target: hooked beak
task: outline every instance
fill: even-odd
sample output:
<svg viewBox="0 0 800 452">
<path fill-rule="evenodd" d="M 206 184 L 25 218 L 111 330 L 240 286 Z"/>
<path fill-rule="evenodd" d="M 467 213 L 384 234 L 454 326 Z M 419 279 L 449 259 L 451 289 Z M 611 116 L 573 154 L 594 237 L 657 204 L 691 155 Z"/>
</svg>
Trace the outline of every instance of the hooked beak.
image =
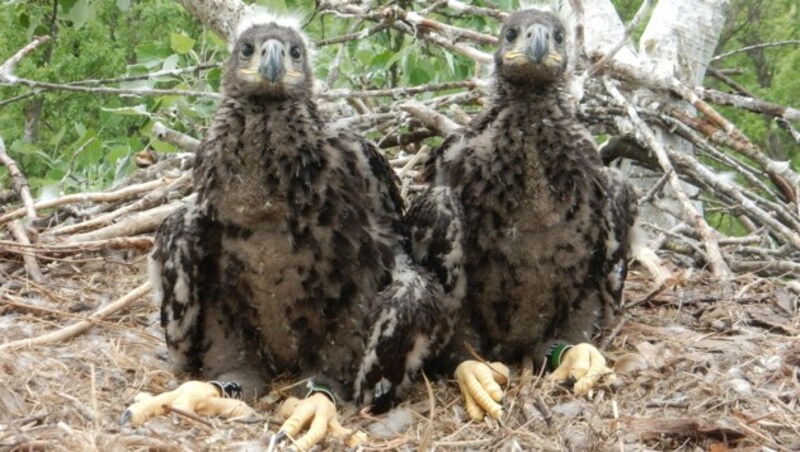
<svg viewBox="0 0 800 452">
<path fill-rule="evenodd" d="M 262 59 L 259 68 L 259 72 L 263 78 L 273 84 L 282 78 L 285 73 L 284 56 L 285 53 L 284 46 L 280 41 L 274 39 L 270 39 L 262 46 Z"/>
<path fill-rule="evenodd" d="M 545 57 L 549 54 L 549 33 L 546 26 L 539 24 L 533 24 L 528 30 L 528 36 L 525 48 L 525 53 L 537 63 L 541 63 Z"/>
</svg>

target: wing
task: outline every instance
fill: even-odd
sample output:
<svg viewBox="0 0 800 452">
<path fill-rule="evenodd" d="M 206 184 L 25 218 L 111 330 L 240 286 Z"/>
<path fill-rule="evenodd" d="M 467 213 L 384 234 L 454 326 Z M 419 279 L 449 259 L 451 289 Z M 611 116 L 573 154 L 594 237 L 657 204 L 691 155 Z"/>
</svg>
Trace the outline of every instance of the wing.
<svg viewBox="0 0 800 452">
<path fill-rule="evenodd" d="M 457 130 L 446 137 L 443 143 L 431 152 L 425 162 L 422 176 L 425 183 L 440 185 L 448 185 L 455 190 L 457 194 L 460 193 L 460 183 L 465 170 L 466 160 L 470 157 L 464 153 L 464 143 L 483 133 L 499 115 L 501 108 L 495 106 L 477 115 L 468 126 Z"/>
<path fill-rule="evenodd" d="M 370 319 L 371 329 L 363 359 L 355 383 L 355 396 L 359 403 L 371 404 L 372 413 L 386 412 L 395 397 L 404 393 L 415 375 L 426 359 L 437 354 L 447 343 L 452 333 L 453 323 L 444 303 L 441 287 L 427 271 L 409 261 L 406 255 L 399 253 L 396 257 L 395 267 L 392 274 L 394 280 L 379 295 Z"/>
<path fill-rule="evenodd" d="M 405 226 L 409 236 L 413 261 L 437 277 L 445 292 L 454 295 L 459 301 L 463 296 L 466 284 L 463 267 L 465 231 L 465 220 L 461 203 L 448 186 L 433 186 L 415 199 L 404 217 Z"/>
<path fill-rule="evenodd" d="M 202 367 L 202 356 L 201 345 L 203 334 L 201 330 L 203 309 L 200 297 L 203 292 L 203 273 L 208 272 L 208 267 L 211 263 L 207 257 L 218 247 L 218 234 L 210 228 L 207 220 L 192 203 L 177 210 L 164 221 L 157 231 L 155 246 L 150 258 L 149 275 L 154 288 L 154 301 L 161 306 L 161 324 L 164 329 L 167 346 L 173 356 L 175 364 L 180 368 L 196 371 Z"/>
<path fill-rule="evenodd" d="M 605 302 L 616 310 L 621 309 L 622 292 L 627 274 L 627 265 L 632 253 L 631 245 L 633 229 L 637 214 L 637 206 L 633 189 L 621 173 L 616 169 L 605 167 L 601 173 L 605 179 L 606 193 L 606 202 L 604 206 L 603 217 L 606 233 L 606 260 L 602 270 L 606 276 L 601 292 Z"/>
</svg>

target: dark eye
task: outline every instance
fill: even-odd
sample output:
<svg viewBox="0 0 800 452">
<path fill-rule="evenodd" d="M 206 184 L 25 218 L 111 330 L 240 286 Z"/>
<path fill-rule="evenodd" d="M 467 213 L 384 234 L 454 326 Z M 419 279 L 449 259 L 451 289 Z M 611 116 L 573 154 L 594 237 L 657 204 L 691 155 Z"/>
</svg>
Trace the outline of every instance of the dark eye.
<svg viewBox="0 0 800 452">
<path fill-rule="evenodd" d="M 517 36 L 517 31 L 514 29 L 508 29 L 505 36 L 507 41 L 511 42 L 515 40 Z"/>
<path fill-rule="evenodd" d="M 299 59 L 301 55 L 301 52 L 299 46 L 296 46 L 296 45 L 292 47 L 290 51 L 290 55 L 295 59 Z"/>
<path fill-rule="evenodd" d="M 564 42 L 564 38 L 561 32 L 560 31 L 556 31 L 554 34 L 554 38 L 556 42 L 556 43 L 561 44 Z"/>
<path fill-rule="evenodd" d="M 241 51 L 241 55 L 244 57 L 249 57 L 253 54 L 254 50 L 254 49 L 253 45 L 249 43 L 246 43 L 242 45 Z"/>
</svg>

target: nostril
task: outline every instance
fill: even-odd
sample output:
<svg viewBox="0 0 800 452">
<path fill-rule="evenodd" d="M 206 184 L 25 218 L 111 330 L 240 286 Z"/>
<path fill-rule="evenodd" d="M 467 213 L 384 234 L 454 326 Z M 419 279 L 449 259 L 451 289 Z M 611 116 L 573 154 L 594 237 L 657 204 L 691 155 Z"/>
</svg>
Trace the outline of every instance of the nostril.
<svg viewBox="0 0 800 452">
<path fill-rule="evenodd" d="M 533 33 L 529 32 L 528 31 L 527 38 L 531 38 L 532 34 Z"/>
<path fill-rule="evenodd" d="M 261 53 L 261 54 L 263 57 L 266 53 L 266 49 L 263 49 Z"/>
<path fill-rule="evenodd" d="M 281 52 L 281 56 L 284 57 L 285 57 L 285 50 L 282 50 Z"/>
</svg>

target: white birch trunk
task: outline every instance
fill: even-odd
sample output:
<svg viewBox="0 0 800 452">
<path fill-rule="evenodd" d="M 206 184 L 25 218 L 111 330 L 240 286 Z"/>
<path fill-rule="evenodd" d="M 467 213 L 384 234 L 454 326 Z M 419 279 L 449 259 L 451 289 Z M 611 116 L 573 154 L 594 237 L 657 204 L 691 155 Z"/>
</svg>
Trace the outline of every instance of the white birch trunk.
<svg viewBox="0 0 800 452">
<path fill-rule="evenodd" d="M 649 23 L 641 37 L 639 47 L 640 67 L 648 72 L 664 76 L 671 75 L 689 86 L 702 85 L 707 65 L 712 57 L 725 21 L 725 14 L 728 4 L 728 0 L 661 0 L 655 7 Z M 695 154 L 691 144 L 667 130 L 653 127 L 655 134 L 665 148 L 672 148 L 684 153 Z M 639 188 L 645 191 L 656 183 L 661 176 L 626 162 L 625 169 Z M 671 227 L 677 224 L 677 219 L 648 205 L 642 208 L 642 215 L 649 220 L 663 227 Z M 690 197 L 699 192 L 697 188 L 684 183 L 684 189 Z M 655 99 L 651 97 L 648 101 L 658 101 L 662 103 L 673 103 L 669 98 Z M 664 201 L 679 209 L 676 199 L 669 198 Z M 701 213 L 702 205 L 699 201 L 694 204 Z M 689 106 L 690 114 L 696 113 Z M 671 192 L 667 186 L 666 193 Z"/>
</svg>

